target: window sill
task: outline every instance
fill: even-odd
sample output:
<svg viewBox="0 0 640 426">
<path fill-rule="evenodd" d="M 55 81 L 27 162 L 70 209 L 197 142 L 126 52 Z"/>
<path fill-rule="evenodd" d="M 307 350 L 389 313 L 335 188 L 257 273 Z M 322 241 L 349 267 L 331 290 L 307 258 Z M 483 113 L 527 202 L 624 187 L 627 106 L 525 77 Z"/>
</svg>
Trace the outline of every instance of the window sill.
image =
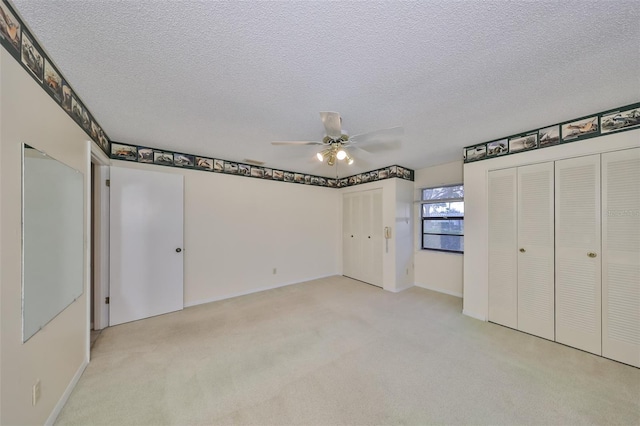
<svg viewBox="0 0 640 426">
<path fill-rule="evenodd" d="M 424 248 L 419 249 L 422 251 L 432 251 L 449 253 L 458 254 L 464 254 L 464 252 L 462 251 L 448 250 L 442 249 Z"/>
</svg>

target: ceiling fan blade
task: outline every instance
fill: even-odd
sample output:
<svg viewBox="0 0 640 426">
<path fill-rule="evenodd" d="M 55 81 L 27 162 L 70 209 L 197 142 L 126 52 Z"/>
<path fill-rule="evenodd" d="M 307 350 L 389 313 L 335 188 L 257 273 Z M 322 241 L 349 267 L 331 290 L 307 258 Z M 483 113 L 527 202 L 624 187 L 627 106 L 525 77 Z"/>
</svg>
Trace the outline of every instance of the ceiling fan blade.
<svg viewBox="0 0 640 426">
<path fill-rule="evenodd" d="M 360 134 L 352 136 L 348 139 L 350 143 L 355 143 L 360 144 L 374 142 L 379 142 L 388 141 L 389 139 L 398 138 L 404 134 L 404 128 L 401 126 L 393 127 Z"/>
<path fill-rule="evenodd" d="M 342 135 L 341 122 L 341 118 L 339 113 L 335 112 L 320 112 L 321 117 L 327 136 L 333 139 L 338 139 Z"/>
<path fill-rule="evenodd" d="M 355 151 L 353 152 L 364 153 L 366 157 L 367 156 L 373 154 L 373 152 L 358 145 L 352 144 L 354 145 L 347 145 L 347 149 L 350 150 Z"/>
<path fill-rule="evenodd" d="M 323 145 L 323 143 L 322 142 L 314 141 L 275 141 L 270 143 L 273 145 Z"/>
</svg>

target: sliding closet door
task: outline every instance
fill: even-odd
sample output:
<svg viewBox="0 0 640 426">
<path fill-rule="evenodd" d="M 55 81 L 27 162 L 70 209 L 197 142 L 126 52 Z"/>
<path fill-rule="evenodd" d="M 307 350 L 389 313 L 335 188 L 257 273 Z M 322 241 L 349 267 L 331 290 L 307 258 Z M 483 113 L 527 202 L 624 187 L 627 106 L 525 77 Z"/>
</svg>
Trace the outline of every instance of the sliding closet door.
<svg viewBox="0 0 640 426">
<path fill-rule="evenodd" d="M 640 148 L 602 154 L 602 304 L 602 356 L 640 367 Z"/>
<path fill-rule="evenodd" d="M 601 282 L 600 163 L 600 154 L 556 161 L 556 341 L 597 354 L 601 354 Z"/>
<path fill-rule="evenodd" d="M 489 214 L 489 302 L 488 316 L 489 321 L 517 329 L 517 287 L 518 283 L 517 270 L 517 168 L 503 170 L 491 171 L 488 178 Z"/>
<path fill-rule="evenodd" d="M 517 220 L 518 238 L 518 260 L 517 264 L 518 288 L 518 329 L 550 340 L 554 340 L 554 189 L 554 167 L 552 162 L 519 167 L 517 172 L 518 192 Z"/>
</svg>

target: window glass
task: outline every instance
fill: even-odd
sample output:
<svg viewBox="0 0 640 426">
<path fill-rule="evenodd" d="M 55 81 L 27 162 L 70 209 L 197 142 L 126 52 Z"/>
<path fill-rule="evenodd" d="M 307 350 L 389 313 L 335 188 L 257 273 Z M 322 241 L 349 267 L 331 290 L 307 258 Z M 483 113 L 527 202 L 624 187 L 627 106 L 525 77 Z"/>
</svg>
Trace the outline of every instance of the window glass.
<svg viewBox="0 0 640 426">
<path fill-rule="evenodd" d="M 429 250 L 449 251 L 462 253 L 464 248 L 464 194 L 463 185 L 451 185 L 442 187 L 426 188 L 422 190 L 422 198 L 423 202 L 421 207 L 422 227 L 422 248 Z"/>
</svg>

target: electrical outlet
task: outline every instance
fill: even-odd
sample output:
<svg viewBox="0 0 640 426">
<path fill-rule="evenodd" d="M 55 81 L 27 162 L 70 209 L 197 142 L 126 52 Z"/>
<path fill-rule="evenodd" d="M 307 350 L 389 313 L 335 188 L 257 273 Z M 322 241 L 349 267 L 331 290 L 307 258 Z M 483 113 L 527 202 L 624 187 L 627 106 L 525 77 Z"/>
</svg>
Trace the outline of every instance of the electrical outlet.
<svg viewBox="0 0 640 426">
<path fill-rule="evenodd" d="M 32 405 L 35 406 L 39 400 L 41 395 L 41 384 L 39 378 L 33 386 L 32 391 Z"/>
<path fill-rule="evenodd" d="M 277 268 L 273 268 L 273 272 L 272 272 L 275 276 L 277 273 Z"/>
</svg>

